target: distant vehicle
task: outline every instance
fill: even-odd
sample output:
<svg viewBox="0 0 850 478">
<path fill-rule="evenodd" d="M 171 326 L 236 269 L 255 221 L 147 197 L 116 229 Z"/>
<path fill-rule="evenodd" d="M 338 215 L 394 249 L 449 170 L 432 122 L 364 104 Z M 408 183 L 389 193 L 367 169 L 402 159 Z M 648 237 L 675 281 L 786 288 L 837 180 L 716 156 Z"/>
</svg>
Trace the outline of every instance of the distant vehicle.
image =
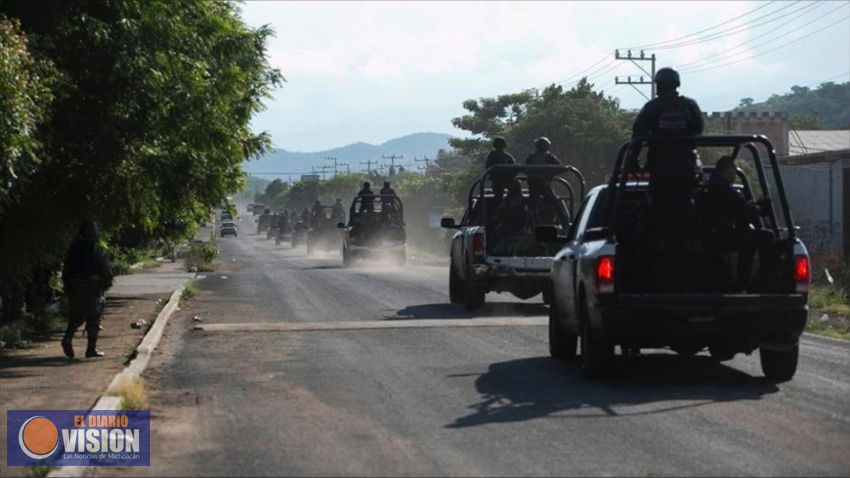
<svg viewBox="0 0 850 478">
<path fill-rule="evenodd" d="M 441 220 L 441 227 L 458 230 L 452 238 L 449 278 L 450 302 L 462 305 L 470 311 L 483 306 L 487 292 L 509 292 L 522 300 L 543 293 L 544 303 L 549 301 L 549 272 L 558 246 L 537 240 L 534 233 L 536 226 L 549 225 L 564 237 L 570 228 L 570 219 L 584 190 L 584 178 L 578 170 L 570 166 L 542 165 L 499 165 L 488 169 L 480 179 L 474 183 L 469 193 L 467 209 L 459 225 L 450 216 Z M 508 192 L 501 203 L 491 189 L 486 187 L 493 175 L 514 178 L 514 192 Z M 562 175 L 573 176 L 579 188 L 578 192 Z M 529 191 L 541 188 L 541 195 L 536 199 L 531 197 Z"/>
<path fill-rule="evenodd" d="M 261 234 L 269 230 L 273 216 L 268 210 L 264 210 L 260 215 L 257 222 L 257 234 Z"/>
<path fill-rule="evenodd" d="M 257 215 L 262 214 L 266 207 L 265 205 L 261 204 L 253 204 L 253 210 L 252 208 L 253 215 Z"/>
<path fill-rule="evenodd" d="M 341 211 L 342 217 L 334 217 L 334 206 L 322 206 L 321 210 L 311 218 L 311 223 L 307 233 L 307 253 L 310 254 L 315 251 L 338 251 L 341 245 L 341 236 L 337 222 L 345 222 L 344 212 Z"/>
<path fill-rule="evenodd" d="M 692 239 L 691 251 L 655 251 L 636 241 L 636 231 L 645 224 L 649 182 L 631 174 L 624 157 L 630 149 L 637 155 L 649 140 L 635 140 L 622 146 L 610 182 L 592 189 L 583 202 L 575 230 L 566 238 L 557 237 L 552 228 L 537 228 L 538 239 L 564 244 L 555 257 L 551 273 L 553 299 L 550 307 L 549 330 L 550 354 L 555 358 L 575 357 L 578 338 L 581 342 L 581 368 L 586 377 L 604 376 L 613 366 L 616 344 L 626 355 L 638 354 L 641 348 L 668 347 L 682 355 L 692 355 L 707 347 L 712 357 L 721 362 L 733 358 L 736 353 L 751 353 L 758 347 L 764 374 L 773 380 L 790 380 L 797 369 L 800 336 L 804 330 L 808 315 L 809 259 L 807 250 L 796 234 L 773 146 L 765 136 L 704 136 L 695 138 L 698 148 L 722 148 L 734 157 L 747 150 L 755 168 L 759 188 L 754 188 L 744 171 L 738 170 L 744 196 L 750 200 L 761 194 L 759 217 L 749 227 L 770 232 L 773 242 L 770 260 L 746 292 L 732 278 L 731 251 L 722 245 L 722 238 L 708 226 L 703 185 L 696 193 L 697 205 L 694 231 L 686 231 Z M 767 150 L 769 165 L 763 164 L 761 150 Z M 703 168 L 704 175 L 713 169 Z"/>
<path fill-rule="evenodd" d="M 343 237 L 342 252 L 343 265 L 347 267 L 351 265 L 353 261 L 363 258 L 387 258 L 398 264 L 404 264 L 406 260 L 405 246 L 406 242 L 406 232 L 403 217 L 403 206 L 398 196 L 391 196 L 372 195 L 355 197 L 351 204 L 348 223 L 340 222 L 336 225 L 344 231 Z"/>
<path fill-rule="evenodd" d="M 226 221 L 221 224 L 220 230 L 220 237 L 225 237 L 229 235 L 236 237 L 238 236 L 238 228 L 234 222 L 230 221 Z"/>
<path fill-rule="evenodd" d="M 252 203 L 248 203 L 246 207 L 246 212 L 252 213 L 253 211 L 254 204 Z"/>
<path fill-rule="evenodd" d="M 222 222 L 227 221 L 232 221 L 233 219 L 230 213 L 226 212 L 222 212 L 220 216 L 220 219 Z"/>
</svg>

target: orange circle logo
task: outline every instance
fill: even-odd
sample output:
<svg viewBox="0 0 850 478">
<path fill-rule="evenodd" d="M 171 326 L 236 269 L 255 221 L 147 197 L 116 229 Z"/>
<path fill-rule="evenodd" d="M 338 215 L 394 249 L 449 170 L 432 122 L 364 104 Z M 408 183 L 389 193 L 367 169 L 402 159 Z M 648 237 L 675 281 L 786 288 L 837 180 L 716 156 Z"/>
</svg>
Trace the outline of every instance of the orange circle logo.
<svg viewBox="0 0 850 478">
<path fill-rule="evenodd" d="M 49 419 L 42 416 L 35 416 L 24 422 L 19 431 L 19 444 L 23 452 L 31 458 L 40 460 L 49 457 L 57 449 L 59 442 L 59 436 L 57 426 Z"/>
</svg>

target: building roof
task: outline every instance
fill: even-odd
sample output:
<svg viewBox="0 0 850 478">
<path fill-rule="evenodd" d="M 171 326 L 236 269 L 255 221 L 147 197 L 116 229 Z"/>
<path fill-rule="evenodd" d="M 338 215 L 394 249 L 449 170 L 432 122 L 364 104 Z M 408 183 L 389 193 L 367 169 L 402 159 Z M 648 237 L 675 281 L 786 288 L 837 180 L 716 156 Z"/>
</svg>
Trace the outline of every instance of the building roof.
<svg viewBox="0 0 850 478">
<path fill-rule="evenodd" d="M 807 155 L 808 154 L 850 149 L 850 130 L 795 130 L 791 129 L 788 134 L 789 138 L 789 156 Z"/>
</svg>

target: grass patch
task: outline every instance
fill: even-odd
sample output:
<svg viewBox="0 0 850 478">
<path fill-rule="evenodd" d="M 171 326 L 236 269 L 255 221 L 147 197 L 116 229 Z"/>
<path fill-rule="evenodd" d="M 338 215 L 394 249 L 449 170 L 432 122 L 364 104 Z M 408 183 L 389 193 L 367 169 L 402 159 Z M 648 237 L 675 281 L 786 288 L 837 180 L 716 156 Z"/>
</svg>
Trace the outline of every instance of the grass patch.
<svg viewBox="0 0 850 478">
<path fill-rule="evenodd" d="M 810 333 L 839 339 L 850 340 L 850 331 L 845 326 L 844 330 L 841 330 L 842 327 L 834 322 L 830 323 L 829 320 L 822 322 L 817 318 L 810 318 L 807 323 L 806 327 L 806 331 Z"/>
<path fill-rule="evenodd" d="M 809 305 L 813 312 L 807 324 L 806 330 L 811 333 L 850 340 L 850 265 L 834 254 L 825 254 L 812 257 L 812 277 L 809 295 Z"/>
<path fill-rule="evenodd" d="M 190 282 L 185 285 L 180 297 L 178 304 L 181 308 L 190 300 L 197 295 L 197 287 L 192 283 Z"/>
<path fill-rule="evenodd" d="M 142 263 L 142 268 L 145 269 L 151 269 L 156 268 L 160 266 L 160 262 L 156 260 L 151 258 L 152 259 L 145 259 Z"/>
<path fill-rule="evenodd" d="M 147 388 L 144 380 L 140 378 L 125 380 L 110 388 L 107 393 L 111 395 L 121 396 L 120 408 L 124 410 L 141 410 L 149 408 L 149 401 Z"/>
</svg>

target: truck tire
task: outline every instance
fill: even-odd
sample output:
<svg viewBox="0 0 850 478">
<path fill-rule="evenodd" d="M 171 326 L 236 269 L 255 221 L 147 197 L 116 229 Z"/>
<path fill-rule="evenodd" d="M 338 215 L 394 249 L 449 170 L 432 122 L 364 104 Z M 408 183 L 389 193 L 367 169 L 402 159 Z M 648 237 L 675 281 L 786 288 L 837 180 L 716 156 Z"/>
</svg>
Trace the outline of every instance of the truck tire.
<svg viewBox="0 0 850 478">
<path fill-rule="evenodd" d="M 578 336 L 575 334 L 568 332 L 560 321 L 554 300 L 549 305 L 549 320 L 548 324 L 549 346 L 550 356 L 555 359 L 562 359 L 573 358 L 576 357 Z"/>
<path fill-rule="evenodd" d="M 464 285 L 463 302 L 464 306 L 467 310 L 471 311 L 479 309 L 485 303 L 485 291 L 475 285 L 474 282 L 467 280 L 462 281 Z"/>
<path fill-rule="evenodd" d="M 579 312 L 582 316 L 581 361 L 581 365 L 582 373 L 585 378 L 593 379 L 606 377 L 610 372 L 614 356 L 614 345 L 610 341 L 594 332 L 590 326 L 586 306 L 586 300 L 582 294 L 579 300 Z"/>
<path fill-rule="evenodd" d="M 795 344 L 791 350 L 773 350 L 761 348 L 759 350 L 762 371 L 768 379 L 776 381 L 787 381 L 792 379 L 796 372 L 799 354 L 799 345 Z"/>
<path fill-rule="evenodd" d="M 461 304 L 464 300 L 464 285 L 462 280 L 457 273 L 455 268 L 455 264 L 452 259 L 450 263 L 449 286 L 450 303 L 455 304 Z"/>
</svg>

